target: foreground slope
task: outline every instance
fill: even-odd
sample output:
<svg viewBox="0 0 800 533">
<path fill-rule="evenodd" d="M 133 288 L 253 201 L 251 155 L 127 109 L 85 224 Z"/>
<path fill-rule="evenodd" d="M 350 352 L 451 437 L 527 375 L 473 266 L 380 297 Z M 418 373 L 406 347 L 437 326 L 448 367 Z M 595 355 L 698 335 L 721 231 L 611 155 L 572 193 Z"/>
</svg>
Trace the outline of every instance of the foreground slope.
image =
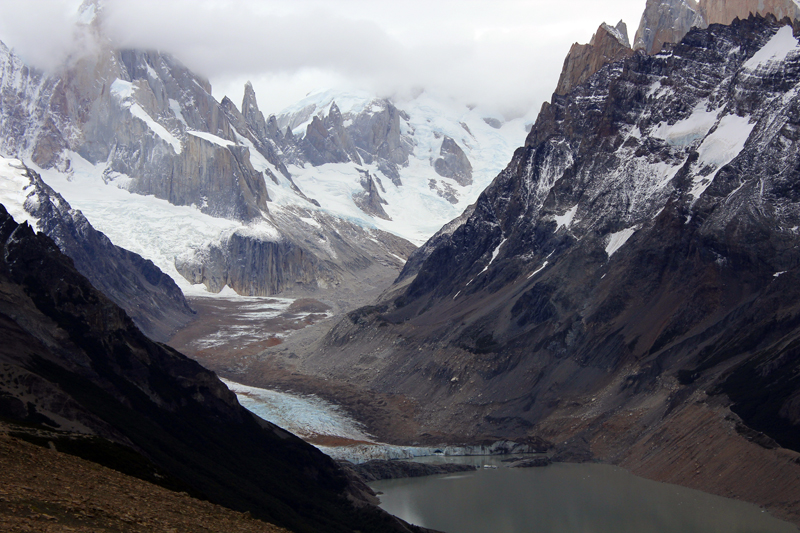
<svg viewBox="0 0 800 533">
<path fill-rule="evenodd" d="M 83 533 L 112 530 L 137 532 L 166 531 L 172 530 L 193 531 L 211 530 L 232 533 L 285 533 L 289 531 L 254 519 L 249 515 L 240 513 L 132 478 L 90 462 L 45 447 L 38 447 L 0 433 L 0 466 L 3 472 L 3 486 L 0 490 L 0 527 L 5 531 L 72 531 Z M 18 433 L 18 428 L 10 426 L 11 433 Z"/>
<path fill-rule="evenodd" d="M 293 435 L 258 418 L 240 406 L 235 396 L 214 374 L 166 346 L 152 342 L 140 332 L 122 310 L 92 287 L 46 235 L 34 234 L 29 226 L 16 224 L 3 207 L 0 211 L 0 333 L 4 341 L 0 350 L 0 416 L 64 431 L 98 436 L 132 449 L 191 491 L 212 501 L 297 531 L 407 531 L 406 526 L 369 504 L 369 495 L 351 481 L 331 459 Z"/>
<path fill-rule="evenodd" d="M 556 95 L 545 105 L 524 146 L 479 199 L 470 217 L 439 235 L 408 262 L 408 271 L 380 303 L 349 314 L 298 367 L 307 372 L 363 384 L 370 391 L 403 395 L 415 405 L 418 437 L 443 440 L 538 436 L 551 440 L 563 458 L 611 460 L 650 476 L 764 504 L 797 522 L 800 505 L 800 357 L 796 354 L 799 320 L 800 211 L 797 132 L 800 127 L 800 46 L 793 26 L 768 16 L 692 31 L 668 52 L 649 56 L 642 53 L 606 66 L 567 95 Z"/>
</svg>

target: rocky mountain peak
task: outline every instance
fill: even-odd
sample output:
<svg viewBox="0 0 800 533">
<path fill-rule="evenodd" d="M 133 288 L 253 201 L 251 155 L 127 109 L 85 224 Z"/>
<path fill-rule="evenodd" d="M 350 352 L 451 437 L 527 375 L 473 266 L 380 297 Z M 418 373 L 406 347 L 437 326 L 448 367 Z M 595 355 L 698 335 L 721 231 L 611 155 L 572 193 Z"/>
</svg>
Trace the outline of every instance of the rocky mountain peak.
<svg viewBox="0 0 800 533">
<path fill-rule="evenodd" d="M 613 36 L 623 45 L 628 48 L 632 48 L 628 36 L 627 24 L 621 19 L 615 27 L 603 22 L 600 27 L 602 29 L 607 33 Z M 590 42 L 593 45 L 597 44 L 595 41 L 597 36 L 600 32 L 595 34 Z"/>
<path fill-rule="evenodd" d="M 588 44 L 583 45 L 576 43 L 572 46 L 565 60 L 562 72 L 555 93 L 561 95 L 569 93 L 573 87 L 584 82 L 606 64 L 626 58 L 633 54 L 627 35 L 627 25 L 621 20 L 617 25 L 613 27 L 603 22 Z"/>
<path fill-rule="evenodd" d="M 250 127 L 252 128 L 261 139 L 269 137 L 268 127 L 265 119 L 263 113 L 259 110 L 254 89 L 250 81 L 246 82 L 242 104 L 242 114 Z"/>
<path fill-rule="evenodd" d="M 730 24 L 736 19 L 747 19 L 751 14 L 760 16 L 773 15 L 778 19 L 786 17 L 797 19 L 800 15 L 800 9 L 794 0 L 730 0 L 724 1 L 708 0 L 648 0 L 635 37 L 634 48 L 652 54 L 659 52 L 665 43 L 678 43 L 692 27 L 706 28 L 711 24 Z"/>
</svg>

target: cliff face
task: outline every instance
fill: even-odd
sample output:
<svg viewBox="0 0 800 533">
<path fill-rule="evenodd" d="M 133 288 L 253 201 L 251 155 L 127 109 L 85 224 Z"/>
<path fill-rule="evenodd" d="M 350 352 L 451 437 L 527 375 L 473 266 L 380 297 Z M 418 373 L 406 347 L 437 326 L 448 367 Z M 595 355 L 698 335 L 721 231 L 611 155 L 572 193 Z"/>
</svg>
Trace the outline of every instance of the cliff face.
<svg viewBox="0 0 800 533">
<path fill-rule="evenodd" d="M 659 2 L 648 0 L 634 39 L 633 49 L 641 49 L 650 55 L 659 52 L 665 43 L 677 43 L 694 27 L 707 27 L 708 23 L 704 18 L 696 0 L 671 0 L 664 2 Z"/>
<path fill-rule="evenodd" d="M 778 20 L 788 17 L 794 20 L 800 16 L 800 7 L 792 0 L 728 0 L 724 1 L 710 0 L 648 0 L 634 40 L 634 49 L 641 49 L 650 54 L 658 53 L 665 44 L 677 43 L 694 27 L 705 28 L 712 24 L 728 25 L 736 19 L 746 19 L 752 14 L 761 16 L 774 15 Z"/>
<path fill-rule="evenodd" d="M 796 421 L 800 360 L 795 354 L 800 256 L 798 186 L 800 102 L 793 88 L 800 80 L 800 47 L 795 29 L 771 19 L 752 18 L 726 26 L 692 31 L 667 54 L 639 55 L 605 66 L 583 84 L 545 105 L 525 144 L 480 198 L 466 221 L 425 249 L 387 298 L 339 323 L 303 365 L 329 377 L 347 378 L 370 389 L 416 399 L 421 432 L 447 439 L 541 436 L 588 456 L 621 463 L 653 476 L 762 503 L 797 521 L 800 497 L 800 435 Z M 716 438 L 723 455 L 704 454 L 691 466 L 693 442 Z M 730 457 L 746 453 L 750 459 L 735 462 Z"/>
<path fill-rule="evenodd" d="M 162 344 L 156 344 L 142 334 L 123 311 L 91 286 L 47 236 L 35 233 L 26 225 L 19 225 L 0 207 L 0 328 L 4 340 L 0 349 L 0 413 L 4 417 L 40 425 L 46 428 L 100 436 L 132 449 L 126 453 L 141 455 L 185 486 L 210 500 L 297 531 L 409 531 L 413 530 L 367 502 L 367 495 L 331 459 L 298 438 L 258 418 L 240 406 L 234 394 L 210 371 Z"/>
<path fill-rule="evenodd" d="M 175 282 L 149 261 L 136 254 L 116 246 L 103 234 L 94 229 L 80 211 L 74 211 L 65 200 L 42 181 L 40 176 L 31 170 L 26 170 L 31 183 L 26 201 L 30 214 L 36 219 L 39 230 L 56 242 L 62 252 L 73 260 L 76 269 L 109 298 L 126 311 L 139 328 L 152 339 L 165 343 L 176 330 L 190 321 L 194 314 Z"/>
<path fill-rule="evenodd" d="M 604 23 L 599 27 L 588 45 L 573 44 L 565 60 L 555 93 L 559 95 L 564 95 L 570 92 L 572 88 L 583 83 L 592 75 L 605 65 L 628 57 L 633 54 L 627 35 L 627 27 L 624 22 L 620 21 L 615 28 Z"/>
</svg>

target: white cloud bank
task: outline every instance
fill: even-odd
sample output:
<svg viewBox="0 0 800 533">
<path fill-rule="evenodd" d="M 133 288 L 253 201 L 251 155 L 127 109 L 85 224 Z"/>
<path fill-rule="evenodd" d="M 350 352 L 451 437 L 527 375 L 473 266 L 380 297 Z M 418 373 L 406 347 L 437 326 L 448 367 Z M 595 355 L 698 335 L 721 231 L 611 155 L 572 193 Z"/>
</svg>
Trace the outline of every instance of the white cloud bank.
<svg viewBox="0 0 800 533">
<path fill-rule="evenodd" d="M 538 106 L 552 94 L 567 50 L 573 42 L 587 42 L 601 22 L 627 21 L 632 39 L 646 0 L 564 0 L 560 2 L 533 0 L 407 0 L 403 2 L 380 0 L 104 0 L 103 29 L 116 46 L 150 48 L 170 52 L 188 66 L 210 79 L 218 96 L 226 94 L 239 103 L 246 79 L 253 80 L 263 110 L 275 113 L 311 91 L 325 87 L 365 89 L 383 96 L 411 94 L 423 89 L 504 114 L 520 114 Z M 75 27 L 80 0 L 0 0 L 0 38 L 35 65 L 51 69 L 87 45 Z"/>
</svg>

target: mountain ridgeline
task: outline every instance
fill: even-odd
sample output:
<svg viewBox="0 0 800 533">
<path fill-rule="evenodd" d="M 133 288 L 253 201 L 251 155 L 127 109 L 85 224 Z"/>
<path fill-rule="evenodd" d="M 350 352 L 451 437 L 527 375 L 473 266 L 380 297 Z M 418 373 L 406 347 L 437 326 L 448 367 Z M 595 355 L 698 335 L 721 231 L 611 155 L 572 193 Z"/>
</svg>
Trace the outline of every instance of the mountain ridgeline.
<svg viewBox="0 0 800 533">
<path fill-rule="evenodd" d="M 97 460 L 98 450 L 114 448 L 103 457 L 125 473 L 133 465 L 143 465 L 133 474 L 200 497 L 296 531 L 418 531 L 373 506 L 374 496 L 317 449 L 241 407 L 233 393 L 210 371 L 162 344 L 152 342 L 138 330 L 124 311 L 91 286 L 48 237 L 19 224 L 0 206 L 0 328 L 4 341 L 0 350 L 0 418 L 38 426 L 67 451 Z"/>
<path fill-rule="evenodd" d="M 800 44 L 792 21 L 752 16 L 729 25 L 690 30 L 681 42 L 654 56 L 639 52 L 605 66 L 544 106 L 525 143 L 467 214 L 414 253 L 396 284 L 377 304 L 353 313 L 333 328 L 303 365 L 323 375 L 356 381 L 377 392 L 403 395 L 416 402 L 419 437 L 433 440 L 544 437 L 565 457 L 611 461 L 648 476 L 760 503 L 795 521 L 800 520 L 800 306 L 800 153 L 797 136 L 800 129 Z"/>
<path fill-rule="evenodd" d="M 67 175 L 82 171 L 87 161 L 109 186 L 118 186 L 138 195 L 152 195 L 178 206 L 194 206 L 209 215 L 273 228 L 268 232 L 239 231 L 234 238 L 221 238 L 204 249 L 199 242 L 197 255 L 182 258 L 178 270 L 194 283 L 202 283 L 216 292 L 227 285 L 248 295 L 262 295 L 300 289 L 307 292 L 381 272 L 384 277 L 394 276 L 414 246 L 397 236 L 374 240 L 370 227 L 327 213 L 316 199 L 307 197 L 294 182 L 286 164 L 317 165 L 331 162 L 374 163 L 400 185 L 398 165 L 407 165 L 412 142 L 399 134 L 400 112 L 388 101 L 377 102 L 345 128 L 335 102 L 322 122 L 316 115 L 305 136 L 295 138 L 290 131 L 278 131 L 274 115 L 268 122 L 258 108 L 252 86 L 247 83 L 241 113 L 227 97 L 219 104 L 211 94 L 211 85 L 168 54 L 154 51 L 116 50 L 101 31 L 102 10 L 94 21 L 80 29 L 96 42 L 94 53 L 77 59 L 53 73 L 43 73 L 27 65 L 0 42 L 0 149 L 4 156 L 12 156 L 45 169 L 57 169 Z M 276 214 L 270 211 L 267 181 L 289 199 Z M 317 234 L 318 239 L 307 239 L 309 230 Z M 209 246 L 224 255 L 208 253 Z"/>
</svg>

